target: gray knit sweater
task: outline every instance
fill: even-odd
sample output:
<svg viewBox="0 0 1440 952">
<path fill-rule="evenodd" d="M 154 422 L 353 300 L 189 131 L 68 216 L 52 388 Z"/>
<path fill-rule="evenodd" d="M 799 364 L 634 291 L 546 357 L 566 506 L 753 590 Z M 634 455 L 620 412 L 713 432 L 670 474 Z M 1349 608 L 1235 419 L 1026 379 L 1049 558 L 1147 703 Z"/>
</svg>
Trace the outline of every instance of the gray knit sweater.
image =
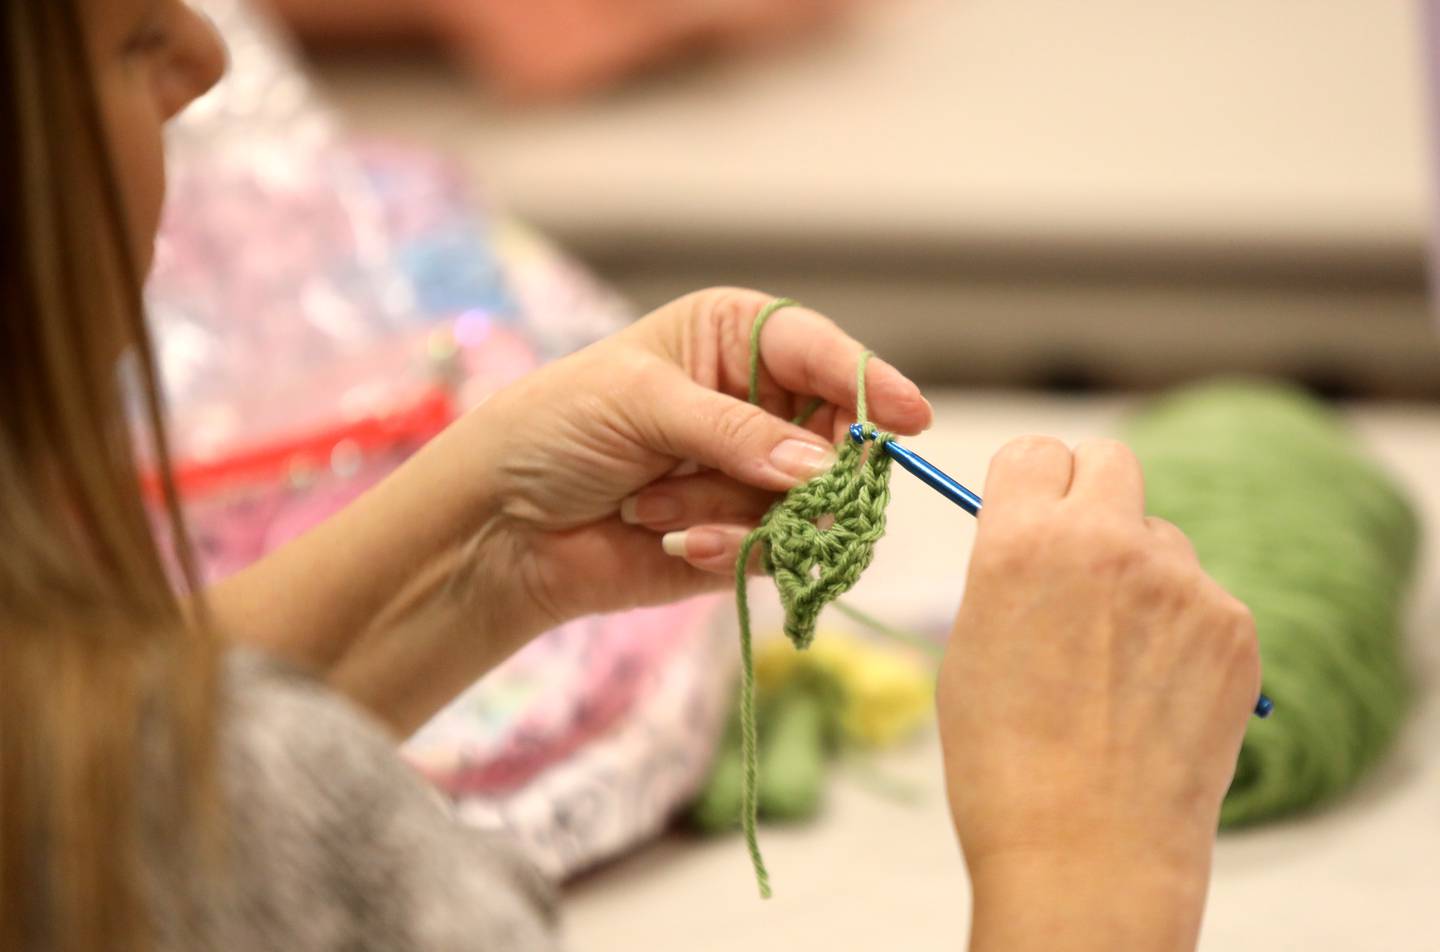
<svg viewBox="0 0 1440 952">
<path fill-rule="evenodd" d="M 237 652 L 227 662 L 225 712 L 221 730 L 221 764 L 231 848 L 221 876 L 200 876 L 166 837 L 167 818 L 154 809 L 147 818 L 147 863 L 163 952 L 204 949 L 240 952 L 368 952 L 480 950 L 484 952 L 548 952 L 558 946 L 555 907 L 550 888 L 501 837 L 458 825 L 441 798 L 398 757 L 394 740 L 357 710 L 313 680 L 255 656 Z"/>
</svg>

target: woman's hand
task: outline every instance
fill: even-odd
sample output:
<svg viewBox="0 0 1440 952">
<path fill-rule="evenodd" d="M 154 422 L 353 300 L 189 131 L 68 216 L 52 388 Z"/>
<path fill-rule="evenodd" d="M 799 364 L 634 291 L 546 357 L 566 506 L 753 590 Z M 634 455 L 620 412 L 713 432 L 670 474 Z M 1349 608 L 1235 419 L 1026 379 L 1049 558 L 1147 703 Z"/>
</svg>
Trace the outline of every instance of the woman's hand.
<svg viewBox="0 0 1440 952">
<path fill-rule="evenodd" d="M 662 602 L 728 583 L 741 539 L 780 493 L 833 465 L 835 442 L 854 416 L 857 362 L 863 348 L 820 314 L 800 307 L 782 308 L 767 322 L 761 335 L 760 406 L 747 403 L 751 326 L 770 296 L 738 289 L 712 289 L 677 300 L 606 340 L 542 369 L 492 398 L 444 436 L 452 452 L 467 453 L 486 498 L 484 571 L 503 572 L 521 587 L 516 594 L 538 610 L 541 627 L 587 613 Z M 930 425 L 933 413 L 917 387 L 884 361 L 871 360 L 866 373 L 870 414 L 880 427 L 912 435 Z M 827 402 L 803 427 L 789 423 L 816 395 Z M 662 552 L 661 533 L 670 533 L 666 547 L 679 559 Z"/>
<path fill-rule="evenodd" d="M 1259 666 L 1254 623 L 1247 609 L 1204 574 L 1187 539 L 1172 525 L 1145 517 L 1141 469 L 1131 452 L 1113 441 L 1084 444 L 1073 453 L 1058 441 L 1033 438 L 1014 442 L 997 454 L 990 471 L 967 590 L 943 664 L 938 699 L 951 809 L 972 879 L 976 905 L 972 949 L 1194 949 L 1219 811 L 1259 689 Z"/>
<path fill-rule="evenodd" d="M 211 589 L 207 601 L 213 623 L 231 637 L 310 669 L 406 735 L 477 678 L 542 630 L 580 614 L 658 603 L 722 584 L 731 576 L 740 538 L 776 495 L 830 465 L 836 433 L 850 420 L 860 346 L 815 312 L 790 307 L 775 314 L 762 333 L 761 407 L 748 405 L 750 330 L 767 297 L 756 292 L 724 289 L 698 293 L 674 302 L 612 337 L 519 381 L 462 418 L 360 499 L 306 535 Z M 930 423 L 931 411 L 916 387 L 887 364 L 870 361 L 866 386 L 874 420 L 887 429 L 913 434 Z M 684 559 L 664 555 L 659 533 L 693 527 L 679 543 Z M 800 428 L 788 422 L 813 395 L 830 402 Z"/>
</svg>

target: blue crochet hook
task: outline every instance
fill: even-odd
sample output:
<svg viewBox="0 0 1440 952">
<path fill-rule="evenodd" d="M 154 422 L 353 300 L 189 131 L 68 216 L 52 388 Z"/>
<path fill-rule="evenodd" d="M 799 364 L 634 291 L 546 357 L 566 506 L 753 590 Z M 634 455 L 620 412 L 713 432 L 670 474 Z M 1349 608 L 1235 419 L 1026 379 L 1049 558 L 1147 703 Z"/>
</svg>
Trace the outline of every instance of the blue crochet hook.
<svg viewBox="0 0 1440 952">
<path fill-rule="evenodd" d="M 946 498 L 973 516 L 978 516 L 983 503 L 981 497 L 914 452 L 891 440 L 884 444 L 885 451 L 904 468 Z M 873 427 L 867 435 L 859 422 L 849 426 L 849 435 L 855 443 L 863 443 L 867 438 L 872 439 L 876 436 Z"/>
<path fill-rule="evenodd" d="M 918 454 L 891 440 L 885 443 L 883 448 L 899 465 L 943 496 L 973 516 L 978 516 L 983 504 L 980 496 L 957 481 Z M 849 435 L 854 442 L 861 443 L 876 436 L 873 427 L 868 433 L 858 421 L 849 427 Z M 1254 715 L 1260 718 L 1267 718 L 1273 710 L 1273 701 L 1262 693 L 1255 704 Z"/>
</svg>

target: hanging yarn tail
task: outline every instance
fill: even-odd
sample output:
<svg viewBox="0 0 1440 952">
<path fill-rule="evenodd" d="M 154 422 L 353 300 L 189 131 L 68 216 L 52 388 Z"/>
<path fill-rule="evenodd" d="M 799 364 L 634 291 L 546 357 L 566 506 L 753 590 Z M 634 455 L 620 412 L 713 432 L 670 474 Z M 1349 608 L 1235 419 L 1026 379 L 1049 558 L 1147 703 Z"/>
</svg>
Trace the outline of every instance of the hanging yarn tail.
<svg viewBox="0 0 1440 952">
<path fill-rule="evenodd" d="M 1249 823 L 1317 805 L 1353 784 L 1395 735 L 1408 699 L 1401 640 L 1402 598 L 1414 572 L 1419 530 L 1416 513 L 1391 477 L 1371 461 L 1331 411 L 1302 393 L 1279 385 L 1232 382 L 1196 387 L 1162 399 L 1130 424 L 1126 435 L 1145 466 L 1149 511 L 1175 523 L 1190 536 L 1207 571 L 1254 612 L 1259 633 L 1265 690 L 1276 702 L 1276 715 L 1251 722 L 1221 817 L 1226 826 Z"/>
<path fill-rule="evenodd" d="M 748 599 L 747 570 L 754 545 L 762 540 L 763 526 L 748 534 L 741 544 L 736 567 L 736 587 L 737 615 L 740 633 L 741 675 L 740 702 L 740 753 L 742 768 L 741 821 L 744 836 L 761 896 L 768 899 L 772 894 L 769 877 L 758 842 L 758 729 L 755 711 L 755 680 L 752 637 Z"/>
<path fill-rule="evenodd" d="M 789 491 L 742 542 L 736 564 L 736 602 L 741 654 L 740 734 L 742 769 L 741 825 L 762 898 L 771 897 L 770 879 L 757 840 L 759 778 L 753 645 L 748 598 L 747 569 L 757 545 L 761 548 L 763 569 L 774 579 L 785 613 L 784 633 L 798 650 L 807 647 L 813 639 L 818 616 L 825 606 L 852 587 L 873 558 L 874 545 L 885 531 L 885 510 L 889 500 L 890 456 L 881 450 L 891 435 L 879 432 L 866 446 L 844 439 L 838 447 L 838 460 L 829 471 Z M 751 328 L 749 402 L 759 403 L 760 336 L 765 323 L 780 309 L 797 305 L 792 299 L 777 299 L 762 309 Z M 862 353 L 857 366 L 857 422 L 867 426 L 866 369 L 871 353 Z M 794 422 L 804 423 L 822 403 L 815 399 Z"/>
</svg>

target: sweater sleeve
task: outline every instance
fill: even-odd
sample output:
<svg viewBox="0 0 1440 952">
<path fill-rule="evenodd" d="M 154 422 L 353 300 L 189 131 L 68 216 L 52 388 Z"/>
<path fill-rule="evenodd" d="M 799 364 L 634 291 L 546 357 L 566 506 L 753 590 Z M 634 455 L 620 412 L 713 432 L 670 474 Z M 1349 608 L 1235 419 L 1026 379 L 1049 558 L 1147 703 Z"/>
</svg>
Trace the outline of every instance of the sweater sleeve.
<svg viewBox="0 0 1440 952">
<path fill-rule="evenodd" d="M 250 656 L 231 663 L 222 738 L 222 776 L 228 805 L 234 886 L 224 928 L 243 947 L 367 952 L 371 950 L 546 952 L 558 948 L 558 925 L 553 890 L 504 837 L 462 826 L 452 817 L 445 801 L 399 757 L 395 742 L 360 711 L 309 678 Z"/>
</svg>

